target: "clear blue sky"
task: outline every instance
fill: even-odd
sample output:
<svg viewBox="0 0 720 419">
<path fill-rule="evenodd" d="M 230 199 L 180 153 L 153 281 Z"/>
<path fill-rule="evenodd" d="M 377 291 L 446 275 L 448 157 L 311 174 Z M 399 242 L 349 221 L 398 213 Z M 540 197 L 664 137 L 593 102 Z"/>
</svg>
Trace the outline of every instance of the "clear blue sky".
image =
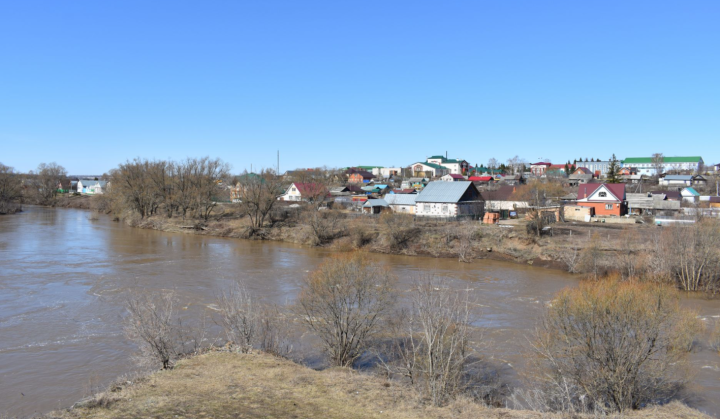
<svg viewBox="0 0 720 419">
<path fill-rule="evenodd" d="M 503 161 L 517 154 L 531 162 L 541 157 L 560 163 L 577 157 L 646 156 L 658 151 L 668 155 L 702 155 L 707 163 L 720 163 L 720 1 L 512 1 L 404 1 L 394 0 L 370 1 L 238 1 L 21 1 L 4 1 L 0 6 L 0 162 L 26 172 L 41 162 L 57 161 L 74 174 L 100 174 L 135 156 L 151 158 L 220 157 L 234 166 L 234 171 L 275 165 L 276 150 L 281 150 L 281 170 L 322 165 L 339 167 L 359 164 L 406 165 L 444 151 L 474 163 L 486 163 L 491 156 Z"/>
</svg>

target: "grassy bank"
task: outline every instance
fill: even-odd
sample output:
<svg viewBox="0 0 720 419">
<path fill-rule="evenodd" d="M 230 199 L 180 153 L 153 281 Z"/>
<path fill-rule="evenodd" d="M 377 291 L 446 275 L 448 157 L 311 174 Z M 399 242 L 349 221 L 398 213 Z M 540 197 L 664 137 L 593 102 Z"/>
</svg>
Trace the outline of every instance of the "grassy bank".
<svg viewBox="0 0 720 419">
<path fill-rule="evenodd" d="M 242 354 L 223 352 L 213 352 L 181 361 L 173 370 L 158 372 L 134 383 L 112 386 L 110 391 L 87 400 L 71 410 L 49 413 L 46 418 L 68 419 L 75 418 L 131 418 L 140 417 L 173 418 L 384 418 L 559 418 L 563 416 L 544 413 L 503 409 L 487 408 L 467 400 L 461 400 L 442 408 L 429 407 L 422 404 L 412 389 L 400 383 L 346 369 L 313 370 L 283 359 L 264 354 Z M 636 418 L 709 418 L 703 414 L 677 402 L 663 407 L 653 407 L 624 416 Z"/>
</svg>

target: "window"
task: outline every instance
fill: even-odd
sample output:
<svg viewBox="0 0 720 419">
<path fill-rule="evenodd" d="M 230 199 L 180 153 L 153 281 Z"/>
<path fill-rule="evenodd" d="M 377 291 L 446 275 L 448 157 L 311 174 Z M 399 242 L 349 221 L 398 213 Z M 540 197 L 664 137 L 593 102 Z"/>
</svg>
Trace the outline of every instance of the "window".
<svg viewBox="0 0 720 419">
<path fill-rule="evenodd" d="M 448 212 L 448 205 L 446 204 L 445 203 L 442 207 L 442 212 L 443 214 L 447 214 Z"/>
<path fill-rule="evenodd" d="M 294 188 L 293 186 L 292 191 L 295 192 L 296 190 L 295 186 Z"/>
<path fill-rule="evenodd" d="M 599 192 L 599 197 L 607 197 L 607 193 L 605 192 Z"/>
<path fill-rule="evenodd" d="M 613 209 L 613 205 L 611 204 L 606 204 L 605 209 L 607 210 L 611 210 Z"/>
</svg>

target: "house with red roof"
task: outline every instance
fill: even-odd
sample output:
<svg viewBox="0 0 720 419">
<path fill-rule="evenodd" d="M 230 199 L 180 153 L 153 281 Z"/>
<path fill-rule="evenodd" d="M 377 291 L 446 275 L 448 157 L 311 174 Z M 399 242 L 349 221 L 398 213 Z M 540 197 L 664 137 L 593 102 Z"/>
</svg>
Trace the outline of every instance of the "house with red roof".
<svg viewBox="0 0 720 419">
<path fill-rule="evenodd" d="M 553 165 L 549 162 L 539 162 L 531 164 L 530 170 L 533 175 L 538 176 L 542 176 L 548 169 L 548 168 Z"/>
<path fill-rule="evenodd" d="M 472 176 L 468 178 L 468 181 L 477 182 L 481 182 L 486 183 L 491 182 L 494 180 L 493 176 Z"/>
<path fill-rule="evenodd" d="M 577 205 L 580 206 L 593 208 L 594 215 L 599 216 L 622 216 L 627 214 L 627 208 L 625 190 L 625 184 L 605 184 L 607 183 L 597 184 L 590 183 L 586 184 L 580 184 L 578 190 Z"/>
<path fill-rule="evenodd" d="M 318 202 L 325 199 L 329 192 L 325 186 L 317 183 L 307 183 L 295 182 L 290 185 L 284 194 L 277 198 L 278 200 L 287 201 L 295 201 Z"/>
</svg>

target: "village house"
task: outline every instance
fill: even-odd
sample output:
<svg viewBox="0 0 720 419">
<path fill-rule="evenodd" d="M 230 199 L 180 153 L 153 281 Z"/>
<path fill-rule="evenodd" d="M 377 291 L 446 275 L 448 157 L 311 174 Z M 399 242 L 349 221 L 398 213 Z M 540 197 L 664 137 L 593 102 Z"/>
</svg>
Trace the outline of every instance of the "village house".
<svg viewBox="0 0 720 419">
<path fill-rule="evenodd" d="M 412 165 L 412 172 L 415 177 L 431 178 L 440 177 L 445 175 L 449 173 L 449 169 L 445 167 L 435 163 L 425 162 L 417 162 Z"/>
<path fill-rule="evenodd" d="M 430 179 L 419 177 L 414 177 L 402 182 L 401 185 L 401 189 L 411 189 L 420 190 L 425 187 Z"/>
<path fill-rule="evenodd" d="M 568 184 L 571 186 L 577 186 L 581 184 L 585 184 L 590 182 L 592 181 L 594 176 L 591 174 L 572 174 L 568 176 Z"/>
<path fill-rule="evenodd" d="M 448 174 L 444 176 L 442 176 L 440 180 L 448 182 L 461 181 L 462 181 L 466 180 L 464 176 L 456 174 Z"/>
<path fill-rule="evenodd" d="M 108 182 L 100 180 L 95 180 L 83 179 L 78 181 L 77 186 L 77 192 L 84 194 L 92 195 L 97 194 L 103 194 L 106 190 L 108 186 Z"/>
<path fill-rule="evenodd" d="M 628 213 L 632 215 L 648 215 L 667 214 L 679 211 L 681 205 L 679 200 L 667 200 L 665 193 L 654 193 L 626 193 L 626 201 L 628 209 Z"/>
<path fill-rule="evenodd" d="M 346 171 L 346 175 L 348 176 L 348 183 L 358 184 L 365 183 L 369 183 L 373 180 L 375 176 L 371 173 L 365 170 L 357 168 L 351 168 Z"/>
<path fill-rule="evenodd" d="M 451 218 L 468 217 L 477 218 L 483 213 L 484 207 L 483 199 L 480 193 L 473 183 L 469 181 L 447 182 L 436 181 L 438 182 L 431 182 L 416 196 L 416 207 L 415 212 L 417 216 Z"/>
<path fill-rule="evenodd" d="M 627 214 L 627 209 L 625 201 L 625 184 L 604 184 L 585 184 L 579 185 L 578 194 L 576 205 L 587 207 L 592 207 L 593 211 L 596 216 L 621 216 Z"/>
<path fill-rule="evenodd" d="M 323 185 L 315 183 L 305 183 L 295 182 L 288 187 L 285 193 L 278 197 L 278 200 L 285 201 L 297 201 L 316 202 L 325 199 L 328 194 L 327 188 Z"/>
<path fill-rule="evenodd" d="M 510 218 L 512 212 L 522 209 L 528 208 L 528 202 L 517 198 L 515 196 L 518 187 L 510 185 L 502 185 L 498 189 L 483 191 L 481 194 L 485 202 L 485 210 L 487 211 L 498 212 L 500 215 L 500 219 L 505 219 Z"/>
<path fill-rule="evenodd" d="M 589 222 L 594 215 L 594 208 L 585 206 L 575 205 L 567 205 L 563 207 L 563 216 L 565 221 L 578 221 Z"/>
<path fill-rule="evenodd" d="M 463 175 L 468 172 L 469 164 L 468 162 L 462 159 L 449 159 L 444 156 L 440 155 L 435 155 L 437 156 L 432 156 L 426 159 L 427 163 L 437 164 L 444 167 L 448 169 L 448 173 L 452 174 Z"/>
<path fill-rule="evenodd" d="M 693 204 L 699 201 L 700 194 L 693 188 L 691 187 L 685 187 L 687 188 L 683 188 L 680 192 L 683 202 L 685 202 Z"/>
<path fill-rule="evenodd" d="M 538 176 L 543 176 L 547 170 L 552 164 L 549 162 L 539 162 L 531 164 L 530 168 L 530 172 L 534 175 L 540 177 Z"/>
<path fill-rule="evenodd" d="M 389 207 L 387 202 L 383 199 L 369 199 L 363 204 L 362 209 L 363 213 L 374 214 L 378 214 Z"/>
<path fill-rule="evenodd" d="M 659 185 L 664 186 L 692 186 L 693 176 L 691 175 L 666 175 L 659 179 Z"/>
<path fill-rule="evenodd" d="M 393 212 L 400 213 L 411 214 L 415 214 L 417 194 L 389 194 L 384 197 L 384 199 L 387 203 L 389 207 Z"/>
</svg>

